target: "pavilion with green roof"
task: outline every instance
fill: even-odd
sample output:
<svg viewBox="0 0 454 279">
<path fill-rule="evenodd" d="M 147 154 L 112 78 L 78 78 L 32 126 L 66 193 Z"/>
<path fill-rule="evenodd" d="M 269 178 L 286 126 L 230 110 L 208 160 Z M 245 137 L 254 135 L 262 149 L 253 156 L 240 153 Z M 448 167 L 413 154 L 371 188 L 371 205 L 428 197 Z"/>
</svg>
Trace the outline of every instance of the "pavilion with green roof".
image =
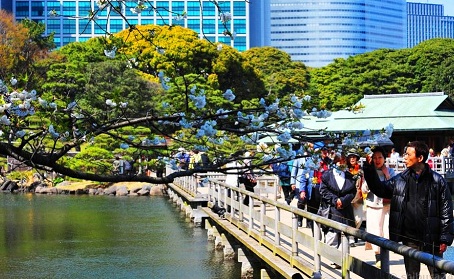
<svg viewBox="0 0 454 279">
<path fill-rule="evenodd" d="M 366 95 L 355 105 L 364 107 L 359 111 L 352 111 L 344 110 L 333 112 L 330 117 L 325 119 L 311 118 L 302 120 L 306 128 L 336 133 L 352 133 L 361 132 L 368 129 L 372 131 L 379 131 L 386 127 L 391 123 L 394 127 L 394 131 L 391 138 L 397 150 L 401 153 L 402 149 L 408 141 L 419 140 L 424 141 L 437 152 L 444 148 L 450 138 L 454 138 L 454 101 L 442 92 L 436 92 L 434 93 L 420 93 L 398 94 L 376 95 Z"/>
</svg>

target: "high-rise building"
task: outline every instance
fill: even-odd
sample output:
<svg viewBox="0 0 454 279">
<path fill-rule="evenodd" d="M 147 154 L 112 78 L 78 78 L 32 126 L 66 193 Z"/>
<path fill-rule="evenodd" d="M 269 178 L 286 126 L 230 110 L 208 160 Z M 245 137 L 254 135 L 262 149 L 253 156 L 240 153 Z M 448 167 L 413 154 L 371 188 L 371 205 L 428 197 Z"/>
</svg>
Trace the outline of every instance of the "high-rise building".
<svg viewBox="0 0 454 279">
<path fill-rule="evenodd" d="M 407 3 L 408 30 L 407 39 L 407 47 L 413 47 L 423 41 L 434 38 L 454 38 L 454 16 L 444 16 L 444 6 L 439 4 L 415 3 Z"/>
<path fill-rule="evenodd" d="M 0 9 L 8 11 L 12 11 L 12 1 L 8 0 L 9 1 L 0 0 Z"/>
<path fill-rule="evenodd" d="M 259 1 L 250 1 L 250 12 L 249 16 L 250 34 L 250 47 L 255 47 L 270 46 L 270 26 L 270 2 L 273 0 L 261 0 Z"/>
<path fill-rule="evenodd" d="M 84 41 L 95 36 L 100 36 L 106 33 L 115 33 L 128 28 L 128 24 L 135 25 L 155 24 L 160 25 L 179 25 L 192 29 L 213 42 L 222 42 L 230 45 L 241 51 L 249 49 L 249 28 L 248 23 L 249 5 L 247 1 L 241 0 L 226 0 L 217 2 L 217 8 L 212 1 L 205 0 L 201 3 L 197 0 L 176 0 L 165 1 L 157 0 L 144 2 L 149 8 L 139 14 L 130 10 L 135 7 L 135 1 L 118 1 L 122 13 L 127 16 L 128 21 L 124 20 L 119 13 L 110 10 L 109 5 L 99 11 L 95 0 L 48 0 L 42 1 L 28 0 L 2 1 L 5 6 L 9 6 L 17 21 L 26 18 L 45 23 L 46 27 L 46 35 L 55 32 L 55 42 L 58 47 L 74 41 Z M 232 20 L 228 21 L 225 27 L 220 18 L 221 14 L 228 15 Z M 89 19 L 91 11 L 97 11 L 95 21 Z M 234 39 L 223 33 L 227 30 L 233 34 Z M 184 12 L 185 16 L 179 16 Z"/>
<path fill-rule="evenodd" d="M 337 58 L 344 58 L 382 48 L 398 49 L 413 46 L 425 40 L 438 37 L 447 38 L 454 38 L 454 17 L 443 15 L 443 6 L 438 4 L 408 3 L 404 0 L 347 0 L 339 1 L 317 0 L 306 1 L 300 0 L 226 0 L 222 1 L 204 0 L 152 0 L 145 3 L 151 7 L 140 14 L 132 13 L 131 8 L 135 1 L 118 1 L 122 5 L 118 8 L 127 16 L 129 24 L 140 25 L 150 24 L 165 25 L 179 25 L 192 29 L 213 42 L 223 42 L 241 51 L 254 47 L 273 46 L 290 54 L 293 60 L 304 62 L 307 66 L 316 67 L 325 66 Z M 97 11 L 96 0 L 55 0 L 51 1 L 21 0 L 0 0 L 0 7 L 12 12 L 17 20 L 29 18 L 46 24 L 46 33 L 55 32 L 55 43 L 59 47 L 73 41 L 84 41 L 95 36 L 118 32 L 129 27 L 126 22 L 120 15 L 105 8 L 96 13 L 96 22 L 89 20 L 90 11 Z M 220 19 L 221 13 L 228 14 L 231 19 L 225 27 Z M 234 39 L 224 34 L 226 30 L 234 33 Z M 184 12 L 186 16 L 176 16 Z"/>
<path fill-rule="evenodd" d="M 290 54 L 293 60 L 302 61 L 308 66 L 319 67 L 330 63 L 337 58 L 344 58 L 382 48 L 388 48 L 397 49 L 406 47 L 406 0 L 372 0 L 360 1 L 356 0 L 330 1 L 271 0 L 269 13 L 270 23 L 270 40 L 267 44 L 280 49 Z"/>
</svg>

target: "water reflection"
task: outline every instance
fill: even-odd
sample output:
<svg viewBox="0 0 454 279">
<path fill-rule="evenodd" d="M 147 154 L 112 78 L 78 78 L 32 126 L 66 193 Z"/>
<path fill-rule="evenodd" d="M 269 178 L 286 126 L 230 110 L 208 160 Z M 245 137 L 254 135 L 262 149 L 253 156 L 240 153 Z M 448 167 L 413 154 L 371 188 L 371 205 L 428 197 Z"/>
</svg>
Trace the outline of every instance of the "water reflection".
<svg viewBox="0 0 454 279">
<path fill-rule="evenodd" d="M 214 251 L 212 242 L 207 241 L 206 231 L 201 228 L 195 228 L 184 220 L 179 212 L 165 197 L 139 197 L 22 195 L 0 194 L 2 209 L 0 216 L 0 242 L 0 278 L 181 278 L 240 278 L 240 266 L 235 262 L 224 262 L 221 252 Z"/>
</svg>

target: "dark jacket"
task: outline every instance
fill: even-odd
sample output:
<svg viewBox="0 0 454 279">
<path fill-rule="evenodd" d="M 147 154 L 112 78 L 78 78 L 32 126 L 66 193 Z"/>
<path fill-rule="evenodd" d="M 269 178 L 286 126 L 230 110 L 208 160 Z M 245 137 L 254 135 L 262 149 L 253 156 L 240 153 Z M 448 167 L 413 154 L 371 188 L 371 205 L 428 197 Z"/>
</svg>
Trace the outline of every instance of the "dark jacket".
<svg viewBox="0 0 454 279">
<path fill-rule="evenodd" d="M 345 173 L 345 181 L 342 189 L 339 189 L 335 178 L 333 173 L 333 169 L 328 170 L 330 171 L 325 171 L 322 175 L 322 179 L 320 187 L 320 193 L 322 201 L 320 206 L 323 208 L 330 206 L 331 220 L 339 222 L 353 227 L 355 223 L 354 220 L 353 208 L 351 203 L 356 193 L 356 181 L 354 180 L 352 175 L 348 172 Z M 343 209 L 337 209 L 336 207 L 337 198 L 342 201 Z"/>
<path fill-rule="evenodd" d="M 418 218 L 423 218 L 423 226 L 420 233 L 423 243 L 430 246 L 434 245 L 439 246 L 440 243 L 451 245 L 453 241 L 453 208 L 451 194 L 445 180 L 441 175 L 434 171 L 426 164 L 425 169 L 418 179 L 418 185 L 424 185 L 425 193 L 426 194 L 422 205 L 424 216 L 414 216 Z M 374 167 L 366 163 L 363 168 L 366 181 L 370 190 L 379 197 L 391 199 L 390 219 L 389 223 L 390 239 L 397 242 L 401 241 L 403 235 L 407 235 L 403 228 L 404 220 L 404 216 L 410 212 L 405 212 L 406 208 L 407 196 L 409 192 L 408 186 L 408 182 L 414 174 L 414 170 L 408 169 L 386 181 L 381 182 Z"/>
</svg>

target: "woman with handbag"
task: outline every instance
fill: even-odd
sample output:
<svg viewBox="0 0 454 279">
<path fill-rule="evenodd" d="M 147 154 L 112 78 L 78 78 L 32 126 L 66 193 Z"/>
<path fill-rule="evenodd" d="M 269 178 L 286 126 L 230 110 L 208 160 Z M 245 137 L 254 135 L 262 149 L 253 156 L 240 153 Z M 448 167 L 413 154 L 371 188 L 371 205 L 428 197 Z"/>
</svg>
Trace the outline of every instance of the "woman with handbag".
<svg viewBox="0 0 454 279">
<path fill-rule="evenodd" d="M 323 173 L 320 188 L 321 199 L 322 199 L 320 212 L 329 207 L 330 208 L 328 218 L 330 219 L 353 227 L 355 224 L 353 212 L 352 201 L 356 193 L 356 181 L 351 173 L 346 171 L 346 159 L 345 155 L 342 154 L 336 155 L 333 161 L 334 167 Z M 326 244 L 336 248 L 340 248 L 341 238 L 341 233 L 338 231 L 328 227 L 325 237 Z M 340 266 L 334 263 L 333 264 L 336 269 L 340 268 Z"/>
<path fill-rule="evenodd" d="M 380 236 L 385 238 L 389 238 L 389 232 L 388 228 L 389 224 L 390 204 L 390 200 L 380 198 L 373 194 L 368 188 L 367 183 L 363 183 L 362 188 L 363 193 L 367 195 L 365 201 L 367 207 L 366 212 L 367 219 L 366 226 L 366 231 L 375 235 Z M 385 167 L 386 151 L 381 147 L 374 147 L 372 150 L 372 160 L 381 182 L 389 179 L 395 175 L 394 169 Z M 371 249 L 375 251 L 376 266 L 381 267 L 380 247 L 376 245 L 372 245 Z M 366 243 L 366 250 L 371 244 Z"/>
</svg>

